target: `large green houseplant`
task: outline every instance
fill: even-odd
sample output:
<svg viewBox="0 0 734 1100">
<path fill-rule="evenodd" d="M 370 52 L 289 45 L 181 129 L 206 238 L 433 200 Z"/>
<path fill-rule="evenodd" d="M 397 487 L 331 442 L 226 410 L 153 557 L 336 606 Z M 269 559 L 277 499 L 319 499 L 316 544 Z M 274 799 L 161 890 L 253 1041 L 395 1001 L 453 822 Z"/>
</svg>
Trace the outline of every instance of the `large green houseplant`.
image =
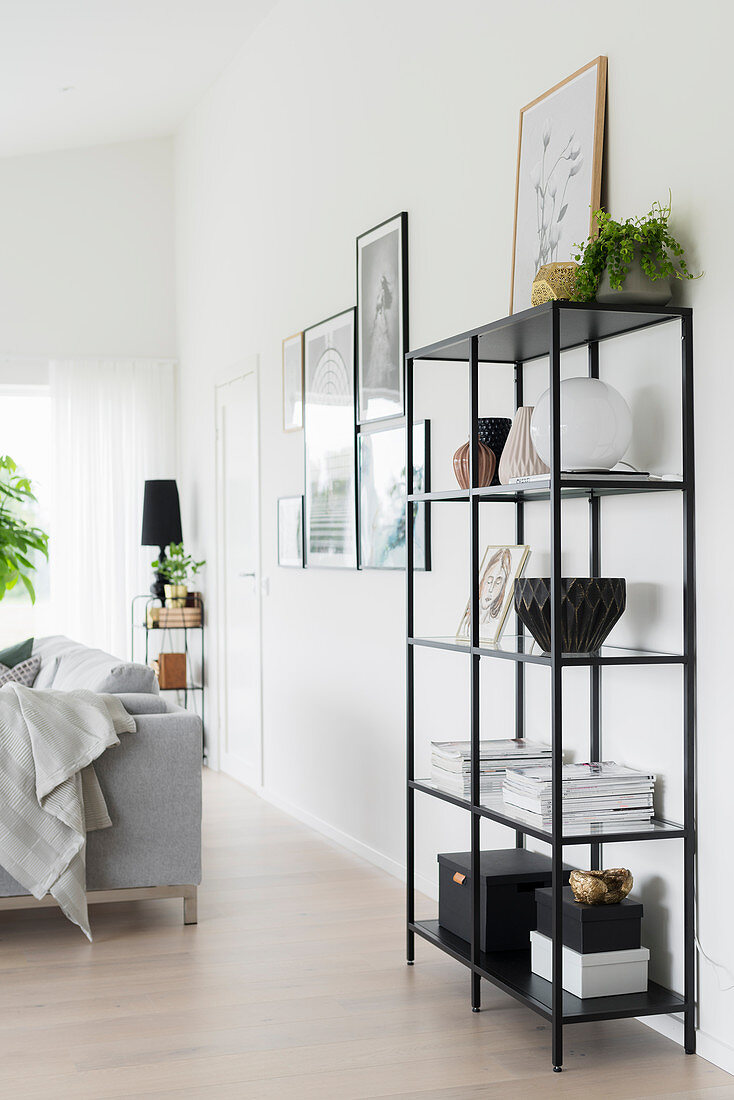
<svg viewBox="0 0 734 1100">
<path fill-rule="evenodd" d="M 574 258 L 580 265 L 576 271 L 576 301 L 616 301 L 620 303 L 639 299 L 662 304 L 670 299 L 670 282 L 674 279 L 687 280 L 699 277 L 690 273 L 684 257 L 684 248 L 671 233 L 668 226 L 671 210 L 671 201 L 665 206 L 656 201 L 646 215 L 617 222 L 603 208 L 594 213 L 599 232 L 577 247 Z"/>
<path fill-rule="evenodd" d="M 24 515 L 30 505 L 37 502 L 29 479 L 17 473 L 17 464 L 9 455 L 0 456 L 0 600 L 21 581 L 29 594 L 31 601 L 35 602 L 35 591 L 30 575 L 37 569 L 32 558 L 35 553 L 40 553 L 48 560 L 48 534 L 28 522 Z"/>
</svg>

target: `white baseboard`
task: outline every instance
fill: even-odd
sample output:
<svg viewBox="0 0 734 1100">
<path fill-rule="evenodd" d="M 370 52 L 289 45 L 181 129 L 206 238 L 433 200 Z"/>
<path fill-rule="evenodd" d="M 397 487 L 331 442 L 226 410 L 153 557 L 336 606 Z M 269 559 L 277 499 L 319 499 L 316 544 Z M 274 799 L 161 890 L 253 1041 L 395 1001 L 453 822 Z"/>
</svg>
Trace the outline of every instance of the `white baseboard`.
<svg viewBox="0 0 734 1100">
<path fill-rule="evenodd" d="M 222 752 L 219 761 L 219 767 L 212 770 L 218 770 L 259 794 L 263 793 L 260 784 L 259 769 L 255 766 L 246 763 L 236 756 Z"/>
<path fill-rule="evenodd" d="M 264 800 L 318 832 L 329 839 L 390 874 L 402 882 L 406 882 L 406 869 L 404 865 L 327 822 L 308 811 L 294 805 L 271 790 L 259 786 L 256 791 Z M 720 1041 L 698 1029 L 696 1033 L 697 1054 L 701 1057 L 734 1076 L 734 1047 Z M 683 1046 L 683 1021 L 668 1015 L 640 1018 L 640 1022 L 668 1038 Z M 416 889 L 435 901 L 438 897 L 437 881 L 416 873 Z"/>
</svg>

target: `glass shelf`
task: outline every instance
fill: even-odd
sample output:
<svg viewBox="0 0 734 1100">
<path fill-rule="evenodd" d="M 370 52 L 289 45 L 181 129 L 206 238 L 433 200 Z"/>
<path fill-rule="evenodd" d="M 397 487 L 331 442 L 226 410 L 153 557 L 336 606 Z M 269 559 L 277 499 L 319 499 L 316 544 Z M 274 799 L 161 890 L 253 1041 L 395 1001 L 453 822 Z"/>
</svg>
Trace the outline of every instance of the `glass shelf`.
<svg viewBox="0 0 734 1100">
<path fill-rule="evenodd" d="M 653 480 L 624 475 L 592 478 L 582 475 L 561 474 L 561 495 L 563 499 L 629 495 L 652 492 L 678 492 L 686 489 L 686 483 L 681 480 L 671 481 Z M 409 495 L 408 500 L 416 503 L 467 502 L 474 497 L 481 502 L 497 502 L 514 503 L 540 501 L 547 501 L 550 496 L 550 477 L 538 481 L 517 485 L 501 485 L 463 490 L 451 490 Z"/>
<path fill-rule="evenodd" d="M 531 971 L 530 950 L 480 952 L 478 965 L 472 968 L 470 943 L 456 936 L 433 920 L 413 922 L 408 928 L 546 1018 L 552 1019 L 552 984 Z M 684 999 L 678 994 L 650 981 L 646 990 L 639 993 L 580 999 L 567 991 L 563 991 L 563 1022 L 568 1023 L 636 1017 L 658 1014 L 682 1012 L 686 1007 Z"/>
<path fill-rule="evenodd" d="M 538 816 L 505 803 L 501 790 L 482 795 L 480 805 L 474 808 L 470 801 L 444 791 L 429 779 L 419 779 L 408 783 L 412 788 L 524 833 L 549 844 L 553 838 L 552 828 L 543 825 Z M 563 842 L 568 844 L 605 843 L 643 840 L 680 839 L 686 834 L 682 825 L 654 817 L 650 822 L 639 822 L 587 824 L 574 826 L 563 826 Z"/>
<path fill-rule="evenodd" d="M 554 309 L 558 311 L 560 322 L 560 350 L 564 351 L 590 343 L 616 337 L 664 323 L 679 320 L 691 313 L 689 308 L 638 306 L 606 306 L 595 303 L 578 303 L 559 301 L 545 303 L 423 348 L 410 351 L 407 355 L 415 360 L 459 361 L 467 366 L 470 357 L 471 339 L 477 335 L 479 362 L 505 364 L 523 363 L 550 355 L 550 315 Z"/>
<path fill-rule="evenodd" d="M 533 639 L 525 635 L 505 635 L 497 645 L 482 644 L 478 647 L 471 647 L 468 641 L 448 636 L 420 637 L 409 638 L 408 643 L 415 646 L 441 649 L 493 658 L 506 659 L 528 663 L 551 665 L 551 655 L 542 652 Z M 687 659 L 684 654 L 679 654 L 603 645 L 600 650 L 589 653 L 564 653 L 561 657 L 561 664 L 567 667 L 599 665 L 604 666 L 618 665 L 685 664 Z"/>
</svg>

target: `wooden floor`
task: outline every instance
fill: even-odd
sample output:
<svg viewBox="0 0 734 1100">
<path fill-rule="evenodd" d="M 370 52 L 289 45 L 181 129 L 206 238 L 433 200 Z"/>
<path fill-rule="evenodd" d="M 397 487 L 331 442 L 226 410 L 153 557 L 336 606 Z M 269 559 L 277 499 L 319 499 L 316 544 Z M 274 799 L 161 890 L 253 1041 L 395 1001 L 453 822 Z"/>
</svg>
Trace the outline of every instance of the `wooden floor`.
<svg viewBox="0 0 734 1100">
<path fill-rule="evenodd" d="M 567 1028 L 566 1072 L 550 1073 L 549 1028 L 542 1019 L 483 982 L 483 1013 L 470 1013 L 468 971 L 419 940 L 416 967 L 405 967 L 403 949 L 403 887 L 395 880 L 331 844 L 222 776 L 206 773 L 205 878 L 200 894 L 199 926 L 183 927 L 180 902 L 165 901 L 99 906 L 92 912 L 93 946 L 55 910 L 0 915 L 0 1097 L 101 1100 L 107 1097 L 325 1100 L 376 1097 L 413 1097 L 417 1100 L 525 1100 L 529 1097 L 703 1100 L 734 1098 L 734 1079 L 631 1020 Z"/>
</svg>

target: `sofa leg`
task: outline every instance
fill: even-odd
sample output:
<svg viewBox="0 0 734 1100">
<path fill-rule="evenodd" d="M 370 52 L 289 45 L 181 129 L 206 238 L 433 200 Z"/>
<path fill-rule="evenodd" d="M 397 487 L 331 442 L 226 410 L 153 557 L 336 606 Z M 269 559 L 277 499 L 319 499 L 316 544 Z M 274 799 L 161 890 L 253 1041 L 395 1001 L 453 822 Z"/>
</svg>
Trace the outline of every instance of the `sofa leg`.
<svg viewBox="0 0 734 1100">
<path fill-rule="evenodd" d="M 193 887 L 191 893 L 183 897 L 183 913 L 185 925 L 193 925 L 198 923 L 197 910 L 197 888 Z"/>
</svg>

